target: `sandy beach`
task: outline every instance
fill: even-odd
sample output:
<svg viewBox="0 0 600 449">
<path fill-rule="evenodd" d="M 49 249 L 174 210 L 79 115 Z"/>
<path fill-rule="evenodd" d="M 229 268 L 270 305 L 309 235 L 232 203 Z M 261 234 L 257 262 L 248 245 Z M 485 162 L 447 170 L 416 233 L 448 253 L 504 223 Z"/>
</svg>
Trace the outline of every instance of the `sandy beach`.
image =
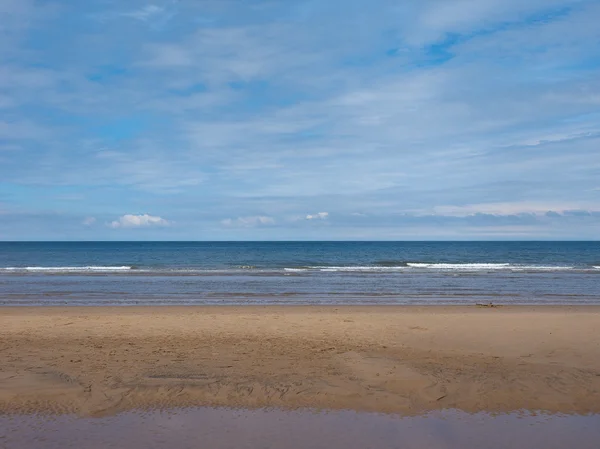
<svg viewBox="0 0 600 449">
<path fill-rule="evenodd" d="M 189 307 L 6 307 L 0 309 L 0 412 L 36 412 L 75 413 L 85 416 L 109 415 L 130 409 L 190 406 L 265 407 L 343 409 L 409 414 L 449 408 L 470 412 L 487 411 L 541 410 L 570 413 L 600 412 L 600 307 L 520 307 L 482 308 L 470 306 L 276 307 Z"/>
</svg>

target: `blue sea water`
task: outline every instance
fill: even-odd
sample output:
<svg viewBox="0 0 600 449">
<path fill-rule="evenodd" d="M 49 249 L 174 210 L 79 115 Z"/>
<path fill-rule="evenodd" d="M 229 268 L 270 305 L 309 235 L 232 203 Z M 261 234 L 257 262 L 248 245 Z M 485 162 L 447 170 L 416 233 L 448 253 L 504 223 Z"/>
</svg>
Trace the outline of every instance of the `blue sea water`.
<svg viewBox="0 0 600 449">
<path fill-rule="evenodd" d="M 600 242 L 0 242 L 0 305 L 124 305 L 147 304 L 467 304 L 491 301 L 498 304 L 600 304 Z"/>
</svg>

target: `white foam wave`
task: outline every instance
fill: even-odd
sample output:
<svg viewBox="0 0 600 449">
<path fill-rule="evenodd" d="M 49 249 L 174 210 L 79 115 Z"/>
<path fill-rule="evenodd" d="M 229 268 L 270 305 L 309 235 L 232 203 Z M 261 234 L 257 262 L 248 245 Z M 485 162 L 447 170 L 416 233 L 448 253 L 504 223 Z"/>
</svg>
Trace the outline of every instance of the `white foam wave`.
<svg viewBox="0 0 600 449">
<path fill-rule="evenodd" d="M 511 266 L 509 263 L 407 263 L 408 266 L 414 268 L 422 268 L 445 269 L 465 269 L 469 270 L 476 269 L 505 269 Z"/>
<path fill-rule="evenodd" d="M 405 266 L 388 267 L 372 266 L 311 266 L 313 267 L 297 268 L 284 268 L 284 271 L 289 272 L 304 272 L 309 271 L 332 272 L 362 272 L 360 271 L 369 272 L 395 271 L 404 270 L 408 268 Z"/>
<path fill-rule="evenodd" d="M 312 271 L 327 272 L 395 272 L 416 269 L 422 269 L 442 271 L 493 271 L 497 270 L 514 271 L 559 271 L 576 269 L 572 266 L 553 266 L 531 265 L 519 265 L 507 263 L 407 263 L 406 266 L 392 266 L 388 267 L 374 266 L 315 266 L 299 268 L 283 268 L 287 272 L 308 272 Z"/>
<path fill-rule="evenodd" d="M 571 270 L 576 267 L 571 266 L 553 266 L 531 265 L 522 265 L 506 263 L 459 263 L 455 264 L 449 263 L 408 263 L 407 265 L 412 268 L 464 271 L 481 271 L 500 270 L 523 271 L 554 271 Z"/>
<path fill-rule="evenodd" d="M 540 266 L 532 265 L 530 266 L 511 266 L 510 269 L 514 271 L 559 271 L 572 270 L 576 268 L 572 266 Z"/>
<path fill-rule="evenodd" d="M 319 271 L 326 272 L 376 272 L 397 271 L 404 270 L 408 267 L 404 266 L 391 267 L 357 266 L 352 266 L 350 267 L 319 267 Z"/>
<path fill-rule="evenodd" d="M 101 271 L 124 271 L 133 269 L 131 266 L 92 266 L 76 267 L 70 266 L 52 267 L 48 267 L 33 266 L 29 267 L 9 267 L 1 268 L 0 270 L 5 271 L 21 271 L 44 272 L 78 272 Z"/>
</svg>

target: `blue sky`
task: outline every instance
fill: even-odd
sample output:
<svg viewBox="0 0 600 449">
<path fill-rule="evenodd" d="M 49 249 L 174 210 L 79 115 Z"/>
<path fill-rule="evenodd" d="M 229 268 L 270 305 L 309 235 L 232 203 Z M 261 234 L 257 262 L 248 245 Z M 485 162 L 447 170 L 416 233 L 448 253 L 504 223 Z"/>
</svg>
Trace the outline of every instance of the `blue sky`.
<svg viewBox="0 0 600 449">
<path fill-rule="evenodd" d="M 161 2 L 0 0 L 0 240 L 109 240 L 432 239 L 599 239 L 600 231 L 600 0 L 422 0 L 418 1 L 356 0 L 186 0 Z"/>
</svg>

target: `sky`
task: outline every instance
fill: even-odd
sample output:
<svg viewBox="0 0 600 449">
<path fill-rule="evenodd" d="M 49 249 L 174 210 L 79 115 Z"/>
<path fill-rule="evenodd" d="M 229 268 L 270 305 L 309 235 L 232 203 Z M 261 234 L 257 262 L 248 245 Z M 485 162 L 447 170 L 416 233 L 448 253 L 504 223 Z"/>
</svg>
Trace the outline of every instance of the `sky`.
<svg viewBox="0 0 600 449">
<path fill-rule="evenodd" d="M 443 240 L 600 239 L 600 0 L 192 0 L 146 1 L 0 0 L 0 240 Z"/>
</svg>

